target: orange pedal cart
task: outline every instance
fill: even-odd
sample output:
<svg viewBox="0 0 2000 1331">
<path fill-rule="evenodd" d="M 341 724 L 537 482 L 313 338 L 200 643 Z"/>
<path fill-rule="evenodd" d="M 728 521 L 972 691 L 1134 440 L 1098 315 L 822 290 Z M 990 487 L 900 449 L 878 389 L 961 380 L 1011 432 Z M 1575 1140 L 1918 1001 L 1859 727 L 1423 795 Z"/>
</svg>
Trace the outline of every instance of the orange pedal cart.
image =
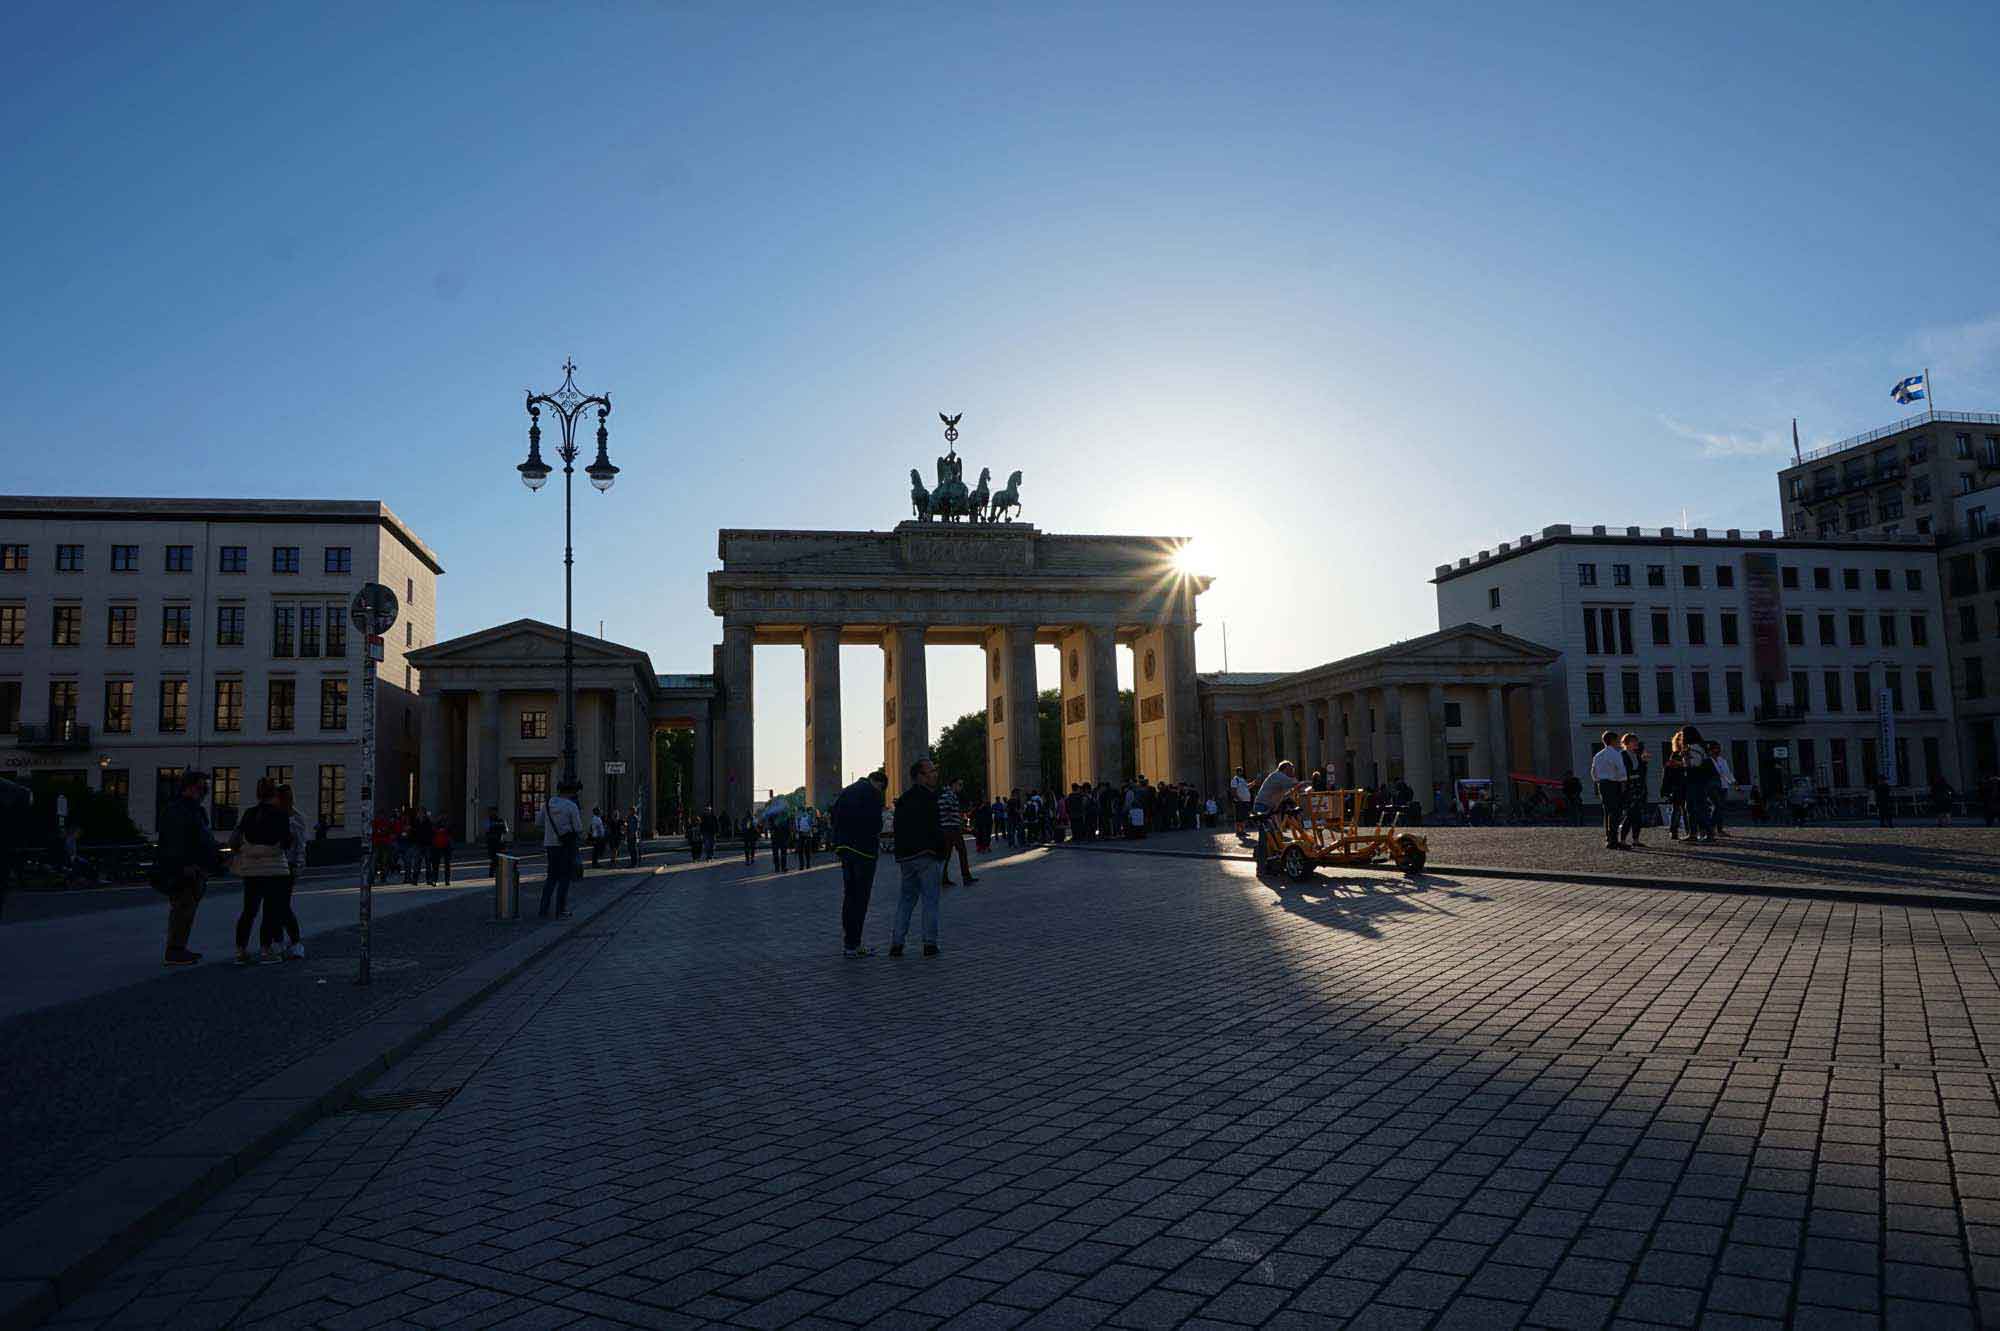
<svg viewBox="0 0 2000 1331">
<path fill-rule="evenodd" d="M 1303 882 L 1319 865 L 1364 866 L 1387 863 L 1411 874 L 1421 871 L 1427 859 L 1427 838 L 1397 828 L 1395 820 L 1363 826 L 1360 815 L 1369 795 L 1364 790 L 1295 790 L 1282 810 L 1268 821 L 1265 831 L 1265 862 L 1277 865 L 1287 878 Z"/>
</svg>

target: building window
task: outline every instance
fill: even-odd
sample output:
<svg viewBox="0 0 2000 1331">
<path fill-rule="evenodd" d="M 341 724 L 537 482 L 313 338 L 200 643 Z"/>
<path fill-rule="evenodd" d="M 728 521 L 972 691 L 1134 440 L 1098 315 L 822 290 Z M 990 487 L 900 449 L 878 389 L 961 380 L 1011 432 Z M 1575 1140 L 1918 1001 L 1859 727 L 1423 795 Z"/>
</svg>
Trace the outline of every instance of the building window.
<svg viewBox="0 0 2000 1331">
<path fill-rule="evenodd" d="M 1826 567 L 1816 567 L 1813 571 L 1814 589 L 1819 590 L 1831 590 L 1831 569 Z"/>
<path fill-rule="evenodd" d="M 56 569 L 60 572 L 81 572 L 84 568 L 84 547 L 80 544 L 58 544 L 56 548 Z"/>
<path fill-rule="evenodd" d="M 1876 591 L 1892 591 L 1892 581 L 1891 570 L 1884 568 L 1874 569 L 1874 579 Z"/>
<path fill-rule="evenodd" d="M 267 729 L 274 732 L 289 732 L 295 728 L 296 680 L 289 678 L 274 678 L 269 681 L 267 699 Z"/>
<path fill-rule="evenodd" d="M 234 828 L 241 813 L 242 799 L 239 767 L 218 765 L 212 769 L 211 776 L 212 821 L 217 830 L 230 830 Z"/>
<path fill-rule="evenodd" d="M 188 726 L 189 682 L 186 678 L 168 678 L 162 680 L 160 693 L 159 730 L 163 733 L 184 733 Z"/>
<path fill-rule="evenodd" d="M 1632 585 L 1631 565 L 1622 563 L 1615 563 L 1612 567 L 1614 586 L 1628 587 Z"/>
<path fill-rule="evenodd" d="M 334 677 L 321 679 L 321 707 L 320 728 L 324 731 L 344 730 L 348 724 L 348 681 L 343 678 Z"/>
<path fill-rule="evenodd" d="M 345 575 L 353 573 L 352 547 L 324 547 L 324 573 L 331 575 Z"/>
<path fill-rule="evenodd" d="M 265 777 L 275 784 L 289 786 L 293 779 L 293 767 L 289 764 L 281 765 L 267 765 L 265 769 Z"/>
<path fill-rule="evenodd" d="M 22 694 L 22 684 L 20 680 L 0 680 L 0 733 L 17 733 L 19 729 Z"/>
<path fill-rule="evenodd" d="M 127 734 L 131 732 L 134 697 L 134 683 L 129 680 L 113 680 L 105 682 L 103 728 L 108 733 Z"/>
<path fill-rule="evenodd" d="M 1927 617 L 1921 613 L 1912 613 L 1909 617 L 1910 644 L 1915 647 L 1923 647 L 1928 645 Z"/>
<path fill-rule="evenodd" d="M 1901 669 L 1884 669 L 1884 686 L 1890 694 L 1892 711 L 1898 713 L 1904 712 L 1904 695 Z"/>
<path fill-rule="evenodd" d="M 1847 743 L 1844 738 L 1834 737 L 1828 740 L 1831 783 L 1835 789 L 1844 789 L 1850 786 L 1847 750 Z"/>
<path fill-rule="evenodd" d="M 278 546 L 273 548 L 272 557 L 272 573 L 277 574 L 296 574 L 300 572 L 301 564 L 300 558 L 301 548 L 297 546 Z"/>
<path fill-rule="evenodd" d="M 79 605 L 58 605 L 53 608 L 51 645 L 72 647 L 81 645 L 83 608 Z"/>
<path fill-rule="evenodd" d="M 1737 614 L 1732 611 L 1724 611 L 1719 613 L 1719 624 L 1722 644 L 1728 646 L 1739 645 L 1739 627 Z"/>
<path fill-rule="evenodd" d="M 1683 565 L 1683 586 L 1687 588 L 1697 588 L 1702 587 L 1701 566 L 1696 564 Z"/>
<path fill-rule="evenodd" d="M 1865 615 L 1860 613 L 1850 613 L 1848 617 L 1848 630 L 1849 646 L 1866 646 Z"/>
<path fill-rule="evenodd" d="M 298 606 L 299 624 L 299 656 L 304 657 L 318 657 L 320 653 L 320 639 L 321 607 L 314 605 Z"/>
<path fill-rule="evenodd" d="M 406 578 L 406 587 L 405 604 L 413 607 L 415 603 L 414 584 L 413 578 Z"/>
<path fill-rule="evenodd" d="M 1974 486 L 1974 476 L 1969 473 L 1961 473 L 1957 479 L 1957 492 L 1960 496 L 1972 493 Z"/>
<path fill-rule="evenodd" d="M 1968 554 L 1951 558 L 1948 568 L 1948 595 L 1956 597 L 1974 594 L 1978 591 L 1978 579 L 1974 558 Z"/>
<path fill-rule="evenodd" d="M 1584 623 L 1587 655 L 1606 654 L 1630 655 L 1634 653 L 1631 630 L 1631 611 L 1629 607 L 1586 607 L 1584 609 Z"/>
<path fill-rule="evenodd" d="M 26 628 L 26 607 L 22 605 L 0 605 L 0 646 L 20 647 L 24 645 Z"/>
<path fill-rule="evenodd" d="M 343 764 L 320 764 L 318 770 L 318 787 L 317 800 L 319 821 L 330 827 L 344 827 L 346 820 L 346 788 Z"/>
<path fill-rule="evenodd" d="M 1691 646 L 1705 645 L 1705 614 L 1700 611 L 1689 611 L 1686 615 L 1686 643 Z"/>
<path fill-rule="evenodd" d="M 1597 586 L 1597 569 L 1595 563 L 1580 563 L 1577 567 L 1580 586 Z"/>
<path fill-rule="evenodd" d="M 1959 621 L 1959 635 L 1961 643 L 1970 643 L 1978 641 L 1980 635 L 1979 630 L 1977 610 L 1976 605 L 1962 604 L 1957 608 Z"/>
<path fill-rule="evenodd" d="M 165 571 L 172 573 L 191 573 L 193 569 L 193 545 L 170 545 L 165 548 Z"/>
<path fill-rule="evenodd" d="M 1898 618 L 1892 614 L 1883 614 L 1878 616 L 1879 645 L 1886 647 L 1896 646 L 1898 641 Z"/>
<path fill-rule="evenodd" d="M 244 644 L 245 622 L 245 608 L 241 605 L 220 605 L 217 610 L 217 625 L 216 642 L 218 646 L 240 646 Z"/>
<path fill-rule="evenodd" d="M 1741 671 L 1731 670 L 1725 673 L 1725 702 L 1728 713 L 1740 713 L 1745 710 L 1744 678 Z"/>
<path fill-rule="evenodd" d="M 1716 585 L 1721 588 L 1733 588 L 1734 582 L 1734 570 L 1732 566 L 1724 564 L 1715 568 Z"/>
<path fill-rule="evenodd" d="M 1982 657 L 1968 657 L 1964 664 L 1964 674 L 1965 694 L 1968 699 L 1983 699 L 1985 695 Z"/>
<path fill-rule="evenodd" d="M 1781 584 L 1784 589 L 1797 589 L 1799 585 L 1798 570 L 1795 566 L 1784 566 L 1781 570 Z"/>
<path fill-rule="evenodd" d="M 1462 726 L 1462 705 L 1458 702 L 1446 701 L 1445 706 L 1445 724 L 1447 728 L 1456 728 Z"/>
<path fill-rule="evenodd" d="M 248 567 L 248 553 L 247 546 L 237 545 L 226 545 L 219 548 L 219 557 L 218 572 L 225 574 L 246 574 Z"/>
<path fill-rule="evenodd" d="M 406 622 L 406 648 L 413 645 L 413 622 Z"/>
<path fill-rule="evenodd" d="M 191 607 L 186 605 L 166 605 L 163 610 L 162 645 L 171 646 L 188 646 L 191 641 Z"/>
<path fill-rule="evenodd" d="M 52 734 L 62 738 L 68 738 L 74 735 L 79 713 L 79 686 L 76 680 L 55 680 L 48 684 L 48 718 Z"/>
<path fill-rule="evenodd" d="M 520 715 L 520 738 L 526 740 L 545 740 L 549 737 L 550 715 L 546 709 L 524 709 Z"/>
<path fill-rule="evenodd" d="M 1587 711 L 1593 715 L 1602 715 L 1608 710 L 1606 698 L 1606 686 L 1605 675 L 1597 670 L 1586 673 L 1587 703 Z"/>
<path fill-rule="evenodd" d="M 125 769 L 107 769 L 101 771 L 100 784 L 100 793 L 105 797 L 116 802 L 119 807 L 129 811 L 130 794 L 129 787 L 129 771 Z"/>
<path fill-rule="evenodd" d="M 1497 587 L 1491 587 L 1488 591 L 1488 599 L 1489 609 L 1498 609 L 1501 605 L 1501 589 Z"/>
<path fill-rule="evenodd" d="M 1855 710 L 1864 713 L 1873 709 L 1876 705 L 1870 671 L 1866 669 L 1857 669 L 1852 675 Z"/>
<path fill-rule="evenodd" d="M 1808 672 L 1795 670 L 1790 672 L 1790 678 L 1793 706 L 1803 713 L 1810 705 L 1810 692 Z"/>
<path fill-rule="evenodd" d="M 1670 670 L 1658 670 L 1656 674 L 1656 699 L 1659 712 L 1663 714 L 1671 714 L 1676 711 L 1675 680 L 1674 672 Z"/>
<path fill-rule="evenodd" d="M 1651 640 L 1653 645 L 1670 645 L 1671 640 L 1670 627 L 1670 612 L 1663 610 L 1653 610 L 1650 615 L 1651 625 Z"/>
<path fill-rule="evenodd" d="M 272 653 L 274 657 L 292 657 L 295 653 L 295 608 L 285 605 L 273 607 L 273 642 Z"/>
<path fill-rule="evenodd" d="M 329 657 L 344 657 L 347 632 L 347 624 L 344 606 L 330 605 L 325 608 L 325 626 L 326 632 L 324 656 Z"/>
<path fill-rule="evenodd" d="M 1692 672 L 1692 694 L 1693 710 L 1695 714 L 1708 714 L 1712 712 L 1712 703 L 1709 673 L 1703 669 Z"/>
<path fill-rule="evenodd" d="M 1652 564 L 1647 566 L 1647 585 L 1651 587 L 1662 587 L 1666 586 L 1665 566 L 1661 564 Z"/>
<path fill-rule="evenodd" d="M 1787 644 L 1791 646 L 1803 646 L 1805 641 L 1803 622 L 1803 615 L 1796 613 L 1788 613 L 1785 617 L 1785 628 Z"/>
<path fill-rule="evenodd" d="M 1860 591 L 1860 574 L 1858 569 L 1847 568 L 1842 570 L 1843 589 L 1849 591 Z"/>
<path fill-rule="evenodd" d="M 1934 678 L 1932 672 L 1925 670 L 1917 670 L 1916 675 L 1917 701 L 1918 710 L 1926 713 L 1936 711 L 1936 704 Z"/>
<path fill-rule="evenodd" d="M 1986 590 L 1991 591 L 2000 590 L 2000 546 L 1988 548 L 1984 553 Z"/>
<path fill-rule="evenodd" d="M 1928 477 L 1919 477 L 1912 480 L 1912 495 L 1913 501 L 1919 504 L 1926 504 L 1931 502 L 1933 494 L 1931 482 Z"/>
<path fill-rule="evenodd" d="M 1621 675 L 1621 698 L 1624 714 L 1635 715 L 1643 711 L 1640 680 L 1638 671 L 1623 671 Z"/>
<path fill-rule="evenodd" d="M 139 567 L 139 545 L 112 545 L 110 567 L 114 572 L 136 572 Z"/>
<path fill-rule="evenodd" d="M 1737 784 L 1745 784 L 1751 777 L 1752 771 L 1747 741 L 1740 739 L 1733 739 L 1730 744 L 1732 774 Z"/>
<path fill-rule="evenodd" d="M 29 546 L 25 544 L 0 544 L 0 572 L 26 572 L 29 567 Z"/>
<path fill-rule="evenodd" d="M 1843 711 L 1841 676 L 1839 670 L 1825 670 L 1822 679 L 1824 703 L 1824 709 L 1831 714 Z"/>
<path fill-rule="evenodd" d="M 136 645 L 137 607 L 133 605 L 111 605 L 108 611 L 106 645 L 117 647 L 132 647 Z"/>
<path fill-rule="evenodd" d="M 1954 432 L 1954 457 L 1961 459 L 1970 459 L 1972 455 L 1972 441 L 1970 432 Z"/>
<path fill-rule="evenodd" d="M 165 809 L 166 805 L 180 794 L 181 778 L 184 768 L 177 766 L 165 766 L 156 768 L 156 799 L 155 803 L 156 815 Z"/>
<path fill-rule="evenodd" d="M 219 732 L 236 732 L 241 730 L 243 722 L 244 684 L 240 678 L 224 678 L 215 681 L 214 708 L 214 729 Z"/>
</svg>

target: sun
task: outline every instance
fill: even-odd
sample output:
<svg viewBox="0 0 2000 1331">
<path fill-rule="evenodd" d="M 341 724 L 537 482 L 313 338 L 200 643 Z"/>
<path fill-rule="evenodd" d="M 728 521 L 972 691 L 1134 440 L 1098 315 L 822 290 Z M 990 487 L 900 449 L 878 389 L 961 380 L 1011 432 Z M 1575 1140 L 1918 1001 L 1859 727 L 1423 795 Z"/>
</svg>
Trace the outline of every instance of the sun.
<svg viewBox="0 0 2000 1331">
<path fill-rule="evenodd" d="M 1173 557 L 1173 565 L 1176 573 L 1187 576 L 1209 571 L 1208 553 L 1200 539 L 1191 539 L 1177 549 Z"/>
</svg>

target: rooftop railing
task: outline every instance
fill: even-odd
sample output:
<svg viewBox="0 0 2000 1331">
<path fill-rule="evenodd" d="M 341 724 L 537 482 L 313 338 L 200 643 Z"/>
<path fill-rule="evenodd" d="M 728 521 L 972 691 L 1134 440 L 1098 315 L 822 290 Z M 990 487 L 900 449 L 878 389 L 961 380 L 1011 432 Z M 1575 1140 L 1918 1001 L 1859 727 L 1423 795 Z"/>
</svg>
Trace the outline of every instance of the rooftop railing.
<svg viewBox="0 0 2000 1331">
<path fill-rule="evenodd" d="M 1815 461 L 1922 425 L 1934 423 L 1956 423 L 1990 425 L 2000 425 L 2000 414 L 1933 411 L 1927 411 L 1890 424 L 1804 453 L 1795 466 Z"/>
</svg>

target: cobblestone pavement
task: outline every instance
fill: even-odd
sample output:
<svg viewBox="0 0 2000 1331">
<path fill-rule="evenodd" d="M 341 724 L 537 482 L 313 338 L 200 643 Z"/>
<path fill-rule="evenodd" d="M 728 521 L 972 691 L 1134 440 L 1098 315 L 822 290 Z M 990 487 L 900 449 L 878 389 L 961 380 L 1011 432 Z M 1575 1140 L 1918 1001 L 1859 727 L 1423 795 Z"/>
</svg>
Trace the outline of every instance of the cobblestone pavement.
<svg viewBox="0 0 2000 1331">
<path fill-rule="evenodd" d="M 943 958 L 845 961 L 836 954 L 836 875 L 684 874 L 657 879 L 372 1088 L 453 1097 L 441 1105 L 328 1119 L 233 1185 L 59 1317 L 66 1327 L 1081 1327 L 1450 1327 L 1655 1325 L 1964 1327 L 2000 1323 L 1999 921 L 1985 914 L 1499 880 L 1326 878 L 1298 890 L 1257 882 L 1240 862 L 1037 852 L 982 868 L 980 886 L 946 894 Z M 886 874 L 869 931 L 885 933 Z"/>
<path fill-rule="evenodd" d="M 198 968 L 162 972 L 156 963 L 165 908 L 152 910 L 147 956 L 154 959 L 145 982 L 0 1020 L 0 1068 L 5 1068 L 6 1094 L 0 1098 L 0 1140 L 7 1143 L 7 1169 L 0 1176 L 0 1220 L 9 1220 L 347 1033 L 380 1012 L 438 983 L 472 960 L 542 926 L 533 919 L 540 876 L 523 891 L 525 917 L 519 924 L 494 925 L 490 894 L 466 892 L 395 914 L 378 914 L 373 922 L 373 983 L 364 990 L 352 984 L 359 955 L 359 927 L 311 934 L 306 962 L 240 969 L 213 948 Z M 226 934 L 241 902 L 232 882 L 203 904 Z M 579 900 L 625 879 L 597 870 L 576 890 Z M 86 928 L 103 917 L 85 917 L 68 923 Z"/>
<path fill-rule="evenodd" d="M 1748 825 L 1729 828 L 1730 835 L 1712 846 L 1669 841 L 1661 828 L 1647 829 L 1640 851 L 1607 852 L 1598 826 L 1469 827 L 1437 826 L 1414 828 L 1430 837 L 1430 862 L 1442 867 L 1495 867 L 1556 874 L 1569 872 L 1653 876 L 1664 879 L 1784 885 L 1834 883 L 1878 889 L 1943 889 L 2000 893 L 2000 830 L 1961 824 L 1941 829 L 1931 825 L 1894 827 L 1810 826 L 1803 828 Z M 1227 829 L 1217 832 L 1177 832 L 1150 838 L 1139 846 L 1156 849 L 1204 849 L 1226 854 L 1249 853 Z"/>
</svg>

